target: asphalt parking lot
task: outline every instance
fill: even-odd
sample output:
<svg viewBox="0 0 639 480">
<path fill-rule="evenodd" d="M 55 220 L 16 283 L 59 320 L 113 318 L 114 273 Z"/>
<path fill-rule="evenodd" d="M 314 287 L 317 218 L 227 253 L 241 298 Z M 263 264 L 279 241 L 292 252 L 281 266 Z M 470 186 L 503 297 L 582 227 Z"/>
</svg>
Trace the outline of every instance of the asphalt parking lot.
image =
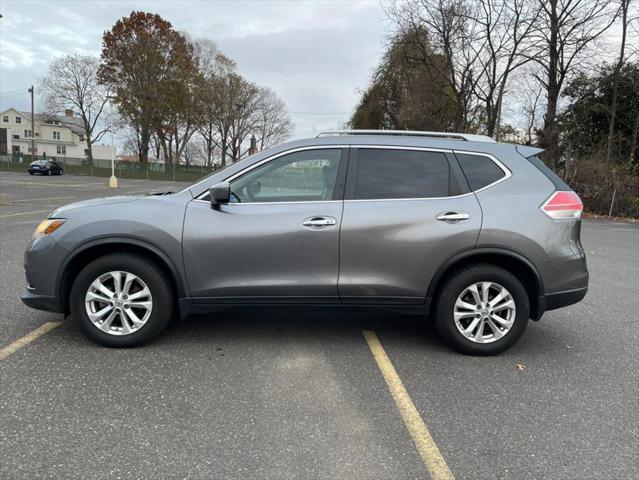
<svg viewBox="0 0 639 480">
<path fill-rule="evenodd" d="M 173 324 L 155 343 L 139 349 L 117 350 L 96 346 L 84 338 L 73 323 L 61 315 L 30 310 L 18 300 L 23 288 L 22 252 L 38 222 L 54 207 L 82 199 L 114 194 L 104 179 L 88 177 L 40 177 L 0 172 L 0 296 L 0 349 L 50 322 L 64 322 L 0 360 L 0 479 L 66 478 L 418 479 L 431 478 L 363 331 L 374 331 L 454 479 L 635 479 L 639 477 L 639 224 L 585 219 L 582 235 L 591 274 L 590 292 L 582 303 L 546 314 L 540 323 L 531 322 L 523 339 L 507 353 L 491 358 L 466 357 L 449 351 L 423 320 L 390 314 L 329 312 L 308 309 L 251 311 L 239 309 Z M 118 194 L 172 190 L 185 184 L 122 179 Z"/>
</svg>

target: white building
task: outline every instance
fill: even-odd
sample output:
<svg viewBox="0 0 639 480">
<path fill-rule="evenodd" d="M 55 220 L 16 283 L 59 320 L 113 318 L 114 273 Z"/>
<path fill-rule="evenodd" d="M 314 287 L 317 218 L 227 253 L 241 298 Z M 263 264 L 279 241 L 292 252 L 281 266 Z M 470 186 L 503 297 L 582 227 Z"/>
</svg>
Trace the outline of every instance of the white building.
<svg viewBox="0 0 639 480">
<path fill-rule="evenodd" d="M 35 152 L 37 156 L 53 157 L 62 159 L 67 158 L 86 158 L 86 145 L 82 120 L 74 115 L 73 110 L 66 110 L 64 116 L 43 114 L 36 114 L 34 128 L 36 132 L 32 132 L 31 114 L 12 108 L 0 113 L 0 154 L 31 155 L 33 133 L 35 133 Z M 110 145 L 100 144 L 92 144 L 92 150 L 93 158 L 108 160 L 112 159 L 112 149 Z"/>
</svg>

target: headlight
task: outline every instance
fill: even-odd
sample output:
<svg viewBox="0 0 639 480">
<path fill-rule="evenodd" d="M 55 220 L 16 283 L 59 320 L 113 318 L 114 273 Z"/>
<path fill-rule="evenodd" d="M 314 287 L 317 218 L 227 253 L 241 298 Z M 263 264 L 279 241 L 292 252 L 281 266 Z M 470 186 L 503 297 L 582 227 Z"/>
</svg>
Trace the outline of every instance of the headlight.
<svg viewBox="0 0 639 480">
<path fill-rule="evenodd" d="M 66 220 L 64 219 L 57 219 L 47 219 L 42 221 L 38 226 L 36 230 L 33 235 L 33 239 L 37 238 L 44 235 L 48 235 L 52 233 L 64 224 Z"/>
</svg>

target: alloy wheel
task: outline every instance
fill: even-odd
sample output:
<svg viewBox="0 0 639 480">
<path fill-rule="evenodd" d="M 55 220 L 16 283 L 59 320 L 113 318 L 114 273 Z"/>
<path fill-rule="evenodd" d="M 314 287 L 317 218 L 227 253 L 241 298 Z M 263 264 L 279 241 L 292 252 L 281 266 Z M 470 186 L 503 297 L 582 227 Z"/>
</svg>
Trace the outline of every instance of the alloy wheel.
<svg viewBox="0 0 639 480">
<path fill-rule="evenodd" d="M 516 305 L 510 292 L 502 285 L 492 282 L 485 281 L 473 284 L 463 290 L 456 300 L 453 313 L 455 324 L 459 332 L 470 341 L 477 343 L 491 343 L 498 340 L 506 335 L 512 327 L 516 316 Z"/>
<path fill-rule="evenodd" d="M 85 297 L 85 304 L 86 312 L 91 322 L 99 329 L 111 335 L 128 335 L 137 331 L 145 325 L 151 315 L 153 307 L 153 301 L 151 293 L 145 282 L 133 273 L 122 271 L 111 271 L 101 275 L 90 284 Z"/>
</svg>

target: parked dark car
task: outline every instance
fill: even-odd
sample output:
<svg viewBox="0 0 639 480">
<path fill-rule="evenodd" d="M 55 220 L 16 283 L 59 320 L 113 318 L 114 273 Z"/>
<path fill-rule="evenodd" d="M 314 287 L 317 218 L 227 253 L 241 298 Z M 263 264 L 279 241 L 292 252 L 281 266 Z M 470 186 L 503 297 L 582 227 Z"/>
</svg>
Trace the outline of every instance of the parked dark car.
<svg viewBox="0 0 639 480">
<path fill-rule="evenodd" d="M 63 167 L 54 160 L 37 160 L 29 164 L 28 171 L 30 175 L 38 174 L 51 175 L 63 175 Z"/>
<path fill-rule="evenodd" d="M 143 344 L 159 334 L 173 317 L 212 312 L 235 305 L 294 305 L 386 308 L 431 318 L 444 339 L 459 352 L 481 355 L 495 354 L 510 348 L 522 335 L 530 319 L 539 320 L 544 312 L 577 303 L 587 294 L 588 276 L 585 253 L 580 241 L 582 203 L 578 196 L 538 158 L 541 148 L 498 143 L 484 136 L 434 132 L 345 131 L 320 134 L 318 138 L 295 141 L 266 150 L 235 163 L 174 194 L 91 199 L 56 209 L 40 224 L 25 254 L 27 289 L 21 300 L 31 307 L 73 315 L 85 334 L 102 345 L 125 347 Z"/>
</svg>

